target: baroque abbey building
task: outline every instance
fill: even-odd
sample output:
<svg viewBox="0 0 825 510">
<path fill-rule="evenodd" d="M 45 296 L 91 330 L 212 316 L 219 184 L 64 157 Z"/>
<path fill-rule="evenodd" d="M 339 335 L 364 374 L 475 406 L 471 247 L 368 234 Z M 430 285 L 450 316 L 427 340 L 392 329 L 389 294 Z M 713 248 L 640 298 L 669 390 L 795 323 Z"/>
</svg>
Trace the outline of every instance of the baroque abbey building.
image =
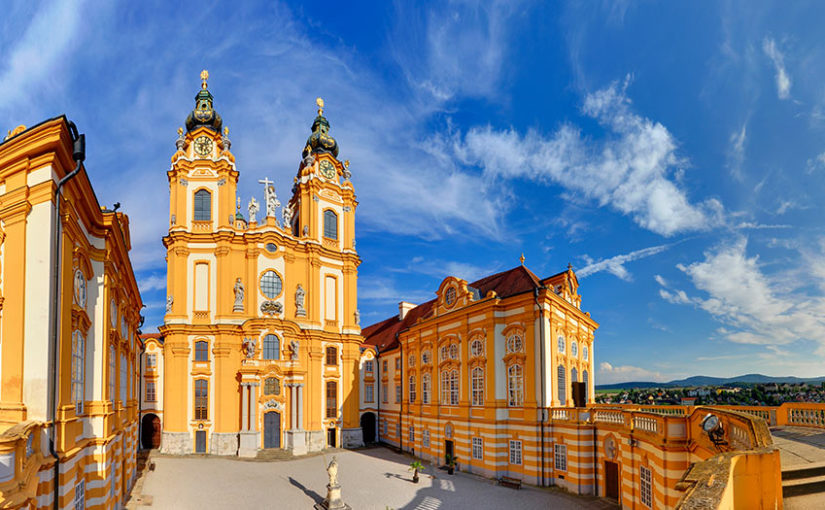
<svg viewBox="0 0 825 510">
<path fill-rule="evenodd" d="M 264 199 L 244 201 L 236 194 L 239 175 L 228 137 L 207 86 L 208 73 L 203 72 L 202 87 L 177 141 L 168 175 L 170 199 L 169 230 L 163 241 L 167 251 L 167 310 L 162 327 L 164 363 L 163 408 L 161 450 L 172 454 L 201 453 L 250 456 L 265 448 L 284 448 L 297 455 L 331 446 L 357 446 L 363 443 L 358 420 L 357 369 L 362 339 L 358 322 L 356 283 L 359 260 L 354 241 L 354 216 L 357 202 L 346 164 L 338 160 L 338 144 L 329 133 L 330 125 L 323 113 L 323 102 L 319 97 L 317 114 L 301 157 L 290 198 L 282 205 L 271 180 L 263 179 Z"/>
</svg>

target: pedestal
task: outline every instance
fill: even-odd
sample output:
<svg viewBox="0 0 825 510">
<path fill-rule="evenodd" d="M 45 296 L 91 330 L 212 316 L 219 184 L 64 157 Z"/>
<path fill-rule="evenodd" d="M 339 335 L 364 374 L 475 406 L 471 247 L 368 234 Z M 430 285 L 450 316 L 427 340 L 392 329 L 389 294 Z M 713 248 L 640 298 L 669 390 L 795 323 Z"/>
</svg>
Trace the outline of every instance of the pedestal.
<svg viewBox="0 0 825 510">
<path fill-rule="evenodd" d="M 345 448 L 356 448 L 365 446 L 363 438 L 363 432 L 361 427 L 356 428 L 348 428 L 342 429 L 342 446 Z"/>
<path fill-rule="evenodd" d="M 295 456 L 304 455 L 308 452 L 306 441 L 306 431 L 300 430 L 288 430 L 285 434 L 285 445 L 287 450 Z"/>
<path fill-rule="evenodd" d="M 314 505 L 315 510 L 351 510 L 351 507 L 343 502 L 341 496 L 341 488 L 340 483 L 336 485 L 327 485 L 328 493 L 327 498 L 323 501 Z"/>
<path fill-rule="evenodd" d="M 260 447 L 260 432 L 255 432 L 247 431 L 239 433 L 239 441 L 238 456 L 240 457 L 249 458 L 256 457 Z"/>
</svg>

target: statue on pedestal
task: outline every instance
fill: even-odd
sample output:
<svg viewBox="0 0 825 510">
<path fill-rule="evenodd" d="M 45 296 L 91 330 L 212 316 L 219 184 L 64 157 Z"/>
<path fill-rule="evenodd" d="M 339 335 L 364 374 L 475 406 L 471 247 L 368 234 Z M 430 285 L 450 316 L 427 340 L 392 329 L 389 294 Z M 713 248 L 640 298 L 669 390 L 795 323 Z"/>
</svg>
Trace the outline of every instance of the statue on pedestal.
<svg viewBox="0 0 825 510">
<path fill-rule="evenodd" d="M 233 290 L 235 297 L 233 308 L 233 312 L 244 312 L 243 298 L 244 300 L 244 287 L 242 283 L 240 276 L 236 281 Z"/>
<path fill-rule="evenodd" d="M 296 317 L 306 317 L 306 311 L 304 306 L 305 300 L 305 292 L 302 286 L 299 284 L 297 287 L 295 296 L 296 314 L 295 312 Z"/>
<path fill-rule="evenodd" d="M 251 223 L 256 223 L 256 214 L 260 209 L 258 201 L 252 196 L 248 205 L 249 221 Z"/>
<path fill-rule="evenodd" d="M 329 480 L 327 487 L 328 491 L 327 496 L 324 501 L 318 503 L 314 506 L 315 510 L 351 510 L 351 507 L 343 502 L 341 496 L 341 487 L 338 481 L 338 465 L 336 457 L 334 455 L 326 470 L 328 474 Z"/>
</svg>

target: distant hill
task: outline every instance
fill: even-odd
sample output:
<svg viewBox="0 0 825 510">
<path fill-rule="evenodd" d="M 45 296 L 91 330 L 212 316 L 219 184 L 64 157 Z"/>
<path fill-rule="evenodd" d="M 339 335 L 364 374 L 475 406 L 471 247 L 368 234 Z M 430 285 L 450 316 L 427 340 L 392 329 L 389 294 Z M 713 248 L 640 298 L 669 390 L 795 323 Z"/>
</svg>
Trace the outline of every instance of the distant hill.
<svg viewBox="0 0 825 510">
<path fill-rule="evenodd" d="M 739 376 L 726 378 L 703 376 L 694 376 L 684 379 L 671 381 L 666 383 L 656 382 L 630 382 L 600 385 L 596 385 L 596 390 L 613 389 L 641 389 L 661 387 L 717 386 L 737 384 L 758 384 L 775 383 L 779 384 L 788 383 L 812 383 L 816 384 L 825 382 L 825 376 L 813 378 L 800 378 L 792 376 L 780 377 L 767 376 L 760 374 L 746 374 Z"/>
</svg>

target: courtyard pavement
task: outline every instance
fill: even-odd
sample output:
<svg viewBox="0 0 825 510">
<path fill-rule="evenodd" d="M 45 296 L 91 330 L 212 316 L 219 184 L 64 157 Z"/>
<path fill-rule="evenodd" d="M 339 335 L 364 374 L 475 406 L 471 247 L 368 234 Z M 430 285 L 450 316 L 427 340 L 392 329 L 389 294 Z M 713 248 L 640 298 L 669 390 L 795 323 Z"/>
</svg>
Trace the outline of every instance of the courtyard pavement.
<svg viewBox="0 0 825 510">
<path fill-rule="evenodd" d="M 518 490 L 497 486 L 493 481 L 463 473 L 452 475 L 427 465 L 418 485 L 411 482 L 412 474 L 407 469 L 412 458 L 383 447 L 354 450 L 338 450 L 320 455 L 289 460 L 261 461 L 205 456 L 174 457 L 152 453 L 155 469 L 147 472 L 141 488 L 143 502 L 151 505 L 136 507 L 143 509 L 235 509 L 257 508 L 276 509 L 310 509 L 326 496 L 327 466 L 333 455 L 337 456 L 343 500 L 355 510 L 369 509 L 388 510 L 485 509 L 548 509 L 617 508 L 607 501 L 571 495 L 555 488 L 543 489 L 528 487 Z"/>
</svg>

